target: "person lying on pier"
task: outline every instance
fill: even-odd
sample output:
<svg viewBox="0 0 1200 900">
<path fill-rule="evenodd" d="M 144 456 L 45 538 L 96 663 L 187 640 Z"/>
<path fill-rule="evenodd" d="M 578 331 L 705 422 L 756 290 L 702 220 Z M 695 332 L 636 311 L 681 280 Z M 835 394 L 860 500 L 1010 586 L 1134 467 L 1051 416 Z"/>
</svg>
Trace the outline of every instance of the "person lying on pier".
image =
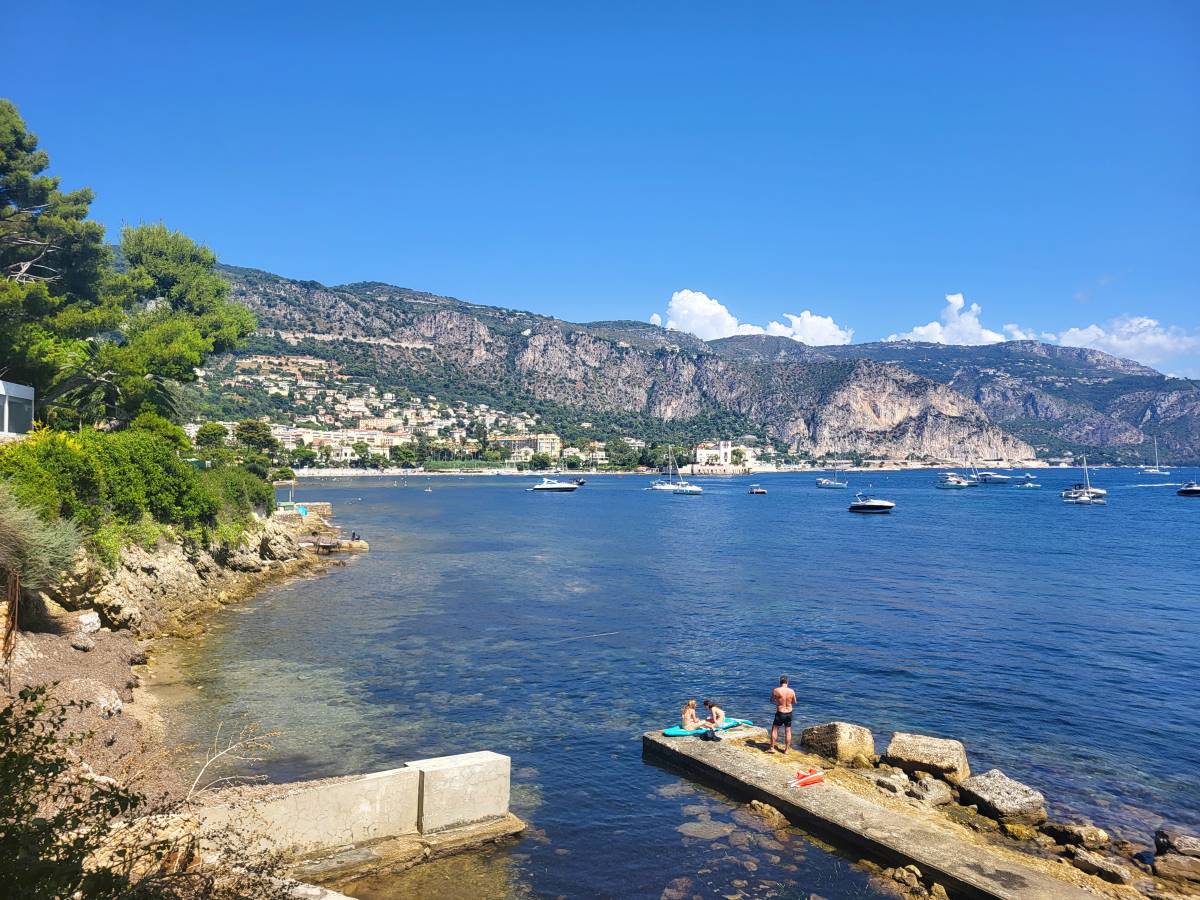
<svg viewBox="0 0 1200 900">
<path fill-rule="evenodd" d="M 685 730 L 708 729 L 712 728 L 711 724 L 699 718 L 697 712 L 697 703 L 695 699 L 689 699 L 685 704 L 682 710 L 681 719 L 681 727 Z"/>
<path fill-rule="evenodd" d="M 724 724 L 726 717 L 724 710 L 718 706 L 714 701 L 706 699 L 702 702 L 710 714 L 705 722 L 714 728 L 719 728 Z"/>
<path fill-rule="evenodd" d="M 779 686 L 772 691 L 771 700 L 776 709 L 770 733 L 770 746 L 766 752 L 772 753 L 776 752 L 777 738 L 777 733 L 782 727 L 785 737 L 783 749 L 777 752 L 786 753 L 791 749 L 792 735 L 792 717 L 796 694 L 788 685 L 788 677 L 784 674 L 780 679 Z"/>
</svg>

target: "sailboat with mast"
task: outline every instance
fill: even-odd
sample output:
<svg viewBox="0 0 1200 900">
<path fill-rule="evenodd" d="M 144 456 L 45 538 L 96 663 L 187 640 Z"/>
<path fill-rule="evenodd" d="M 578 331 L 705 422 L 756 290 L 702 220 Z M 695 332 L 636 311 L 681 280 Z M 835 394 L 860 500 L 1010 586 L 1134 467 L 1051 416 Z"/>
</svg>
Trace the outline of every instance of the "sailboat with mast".
<svg viewBox="0 0 1200 900">
<path fill-rule="evenodd" d="M 1170 471 L 1160 467 L 1156 435 L 1154 438 L 1154 464 L 1152 467 L 1148 466 L 1143 466 L 1141 470 L 1141 474 L 1152 475 L 1169 475 Z"/>
<path fill-rule="evenodd" d="M 664 479 L 657 479 L 652 482 L 648 490 L 671 493 L 677 495 L 698 495 L 703 493 L 703 488 L 686 481 L 680 476 L 678 468 L 673 452 L 673 447 L 668 445 L 668 477 Z"/>
<path fill-rule="evenodd" d="M 1083 458 L 1084 483 L 1063 491 L 1060 495 L 1064 502 L 1077 505 L 1105 505 L 1106 501 L 1103 493 L 1097 493 L 1098 489 L 1092 489 L 1086 455 Z"/>
</svg>

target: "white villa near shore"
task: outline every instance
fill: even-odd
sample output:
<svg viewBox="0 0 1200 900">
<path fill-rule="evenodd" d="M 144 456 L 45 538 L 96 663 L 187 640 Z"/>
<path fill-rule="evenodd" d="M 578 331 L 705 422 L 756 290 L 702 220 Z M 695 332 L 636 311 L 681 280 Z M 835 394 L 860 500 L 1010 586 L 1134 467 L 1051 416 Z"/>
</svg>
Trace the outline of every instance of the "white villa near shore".
<svg viewBox="0 0 1200 900">
<path fill-rule="evenodd" d="M 35 391 L 33 387 L 0 380 L 0 441 L 14 438 L 26 434 L 33 428 Z"/>
</svg>

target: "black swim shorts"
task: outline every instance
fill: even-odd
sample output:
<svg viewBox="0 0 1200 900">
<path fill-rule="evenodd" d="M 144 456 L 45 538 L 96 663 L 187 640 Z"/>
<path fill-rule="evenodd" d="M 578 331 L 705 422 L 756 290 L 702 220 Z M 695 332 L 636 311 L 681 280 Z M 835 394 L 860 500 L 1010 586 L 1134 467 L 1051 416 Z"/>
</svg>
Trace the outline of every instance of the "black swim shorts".
<svg viewBox="0 0 1200 900">
<path fill-rule="evenodd" d="M 773 726 L 792 727 L 792 712 L 783 713 L 777 711 L 774 716 Z"/>
</svg>

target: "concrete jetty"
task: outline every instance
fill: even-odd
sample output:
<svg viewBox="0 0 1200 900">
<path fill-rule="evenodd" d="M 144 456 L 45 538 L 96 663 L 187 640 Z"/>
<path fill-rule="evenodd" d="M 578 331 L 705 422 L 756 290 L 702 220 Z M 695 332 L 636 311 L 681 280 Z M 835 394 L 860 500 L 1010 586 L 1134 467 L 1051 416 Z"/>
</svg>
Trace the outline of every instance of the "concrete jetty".
<svg viewBox="0 0 1200 900">
<path fill-rule="evenodd" d="M 345 886 L 364 876 L 403 870 L 425 861 L 491 843 L 521 832 L 525 824 L 509 811 L 511 761 L 508 757 L 487 750 L 410 762 L 398 768 L 363 775 L 277 785 L 245 786 L 218 792 L 197 814 L 203 844 L 205 832 L 235 829 L 244 840 L 258 843 L 261 849 L 282 852 L 289 860 L 292 875 L 329 887 Z"/>
<path fill-rule="evenodd" d="M 906 815 L 830 781 L 800 789 L 788 786 L 800 763 L 783 764 L 782 759 L 747 746 L 745 739 L 767 745 L 768 736 L 764 728 L 733 728 L 723 742 L 707 742 L 695 737 L 666 737 L 656 731 L 643 734 L 643 755 L 647 759 L 673 767 L 740 798 L 768 803 L 794 823 L 837 846 L 856 849 L 876 861 L 890 866 L 915 864 L 925 876 L 939 883 L 954 896 L 1032 900 L 1096 900 L 1097 894 L 1051 872 L 1020 859 L 1018 854 L 979 844 L 947 820 L 944 825 L 927 816 Z"/>
</svg>

